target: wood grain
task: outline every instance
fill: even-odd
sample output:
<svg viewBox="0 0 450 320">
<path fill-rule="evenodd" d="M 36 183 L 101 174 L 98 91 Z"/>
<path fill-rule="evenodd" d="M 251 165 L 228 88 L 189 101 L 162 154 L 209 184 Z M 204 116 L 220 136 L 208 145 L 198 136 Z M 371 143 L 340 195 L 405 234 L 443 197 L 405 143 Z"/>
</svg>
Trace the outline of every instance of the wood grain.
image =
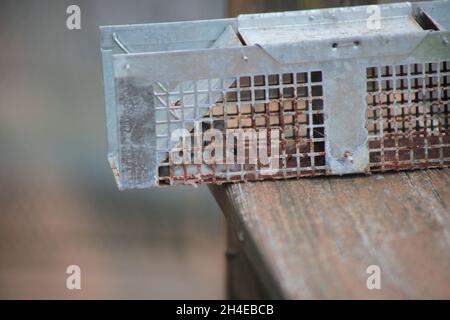
<svg viewBox="0 0 450 320">
<path fill-rule="evenodd" d="M 225 214 L 236 239 L 242 243 L 243 250 L 265 288 L 267 297 L 300 299 L 383 298 L 450 298 L 450 169 L 392 173 L 380 175 L 305 179 L 285 181 L 272 181 L 210 187 Z M 366 284 L 367 276 L 366 270 L 369 265 L 378 265 L 381 269 L 381 290 L 368 290 Z"/>
</svg>

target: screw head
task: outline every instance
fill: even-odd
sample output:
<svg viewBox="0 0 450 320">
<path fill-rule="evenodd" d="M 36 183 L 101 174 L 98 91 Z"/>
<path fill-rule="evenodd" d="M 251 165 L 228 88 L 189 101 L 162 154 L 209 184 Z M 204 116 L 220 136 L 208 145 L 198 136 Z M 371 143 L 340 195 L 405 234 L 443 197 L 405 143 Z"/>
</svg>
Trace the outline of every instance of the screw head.
<svg viewBox="0 0 450 320">
<path fill-rule="evenodd" d="M 350 151 L 345 151 L 343 155 L 344 155 L 344 159 L 345 157 L 350 163 L 354 163 L 353 162 L 352 152 Z"/>
</svg>

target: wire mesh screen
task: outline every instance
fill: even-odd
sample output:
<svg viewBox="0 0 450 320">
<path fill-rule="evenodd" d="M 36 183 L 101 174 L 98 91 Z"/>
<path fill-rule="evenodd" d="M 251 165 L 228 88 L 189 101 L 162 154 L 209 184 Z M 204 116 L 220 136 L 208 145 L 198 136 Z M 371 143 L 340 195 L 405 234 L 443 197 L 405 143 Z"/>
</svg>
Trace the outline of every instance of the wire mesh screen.
<svg viewBox="0 0 450 320">
<path fill-rule="evenodd" d="M 299 71 L 288 73 L 247 75 L 225 79 L 210 79 L 169 83 L 155 83 L 153 93 L 155 101 L 156 129 L 158 160 L 160 164 L 158 172 L 160 185 L 170 185 L 180 183 L 195 183 L 245 181 L 318 175 L 325 173 L 325 134 L 323 109 L 324 103 L 321 71 Z M 221 136 L 191 148 L 189 160 L 195 159 L 196 150 L 202 153 L 214 143 L 214 148 L 220 148 L 224 158 L 219 158 L 214 154 L 209 163 L 186 161 L 180 164 L 175 164 L 170 157 L 172 151 L 180 151 L 182 142 L 174 143 L 171 134 L 177 129 L 188 129 L 192 143 L 208 130 L 213 130 Z M 260 157 L 254 161 L 249 157 L 254 146 L 248 138 L 255 135 L 267 142 L 267 151 L 277 164 L 277 171 L 269 175 L 264 172 L 268 165 L 261 163 Z M 274 153 L 270 141 L 274 134 L 279 135 L 277 141 L 277 152 Z M 224 161 L 229 155 L 227 148 L 232 145 L 233 161 Z"/>
<path fill-rule="evenodd" d="M 377 67 L 371 67 L 367 69 L 367 126 L 369 133 L 370 167 L 371 171 L 379 171 L 431 167 L 441 167 L 450 165 L 450 133 L 449 120 L 450 74 L 450 61 L 442 61 L 440 62 L 419 63 L 400 65 L 388 65 Z"/>
</svg>

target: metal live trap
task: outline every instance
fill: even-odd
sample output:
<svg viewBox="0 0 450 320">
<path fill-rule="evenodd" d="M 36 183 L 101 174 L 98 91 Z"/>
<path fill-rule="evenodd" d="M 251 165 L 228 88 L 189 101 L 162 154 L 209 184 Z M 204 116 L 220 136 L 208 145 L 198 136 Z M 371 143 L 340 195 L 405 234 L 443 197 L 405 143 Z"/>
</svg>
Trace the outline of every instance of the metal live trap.
<svg viewBox="0 0 450 320">
<path fill-rule="evenodd" d="M 241 15 L 233 19 L 101 27 L 103 64 L 106 101 L 109 160 L 120 189 L 186 184 L 235 182 L 323 175 L 335 175 L 450 166 L 450 1 L 433 1 L 262 14 Z M 255 161 L 230 163 L 214 157 L 225 147 L 225 154 L 246 159 L 252 145 L 245 132 L 251 132 L 250 137 L 257 136 L 265 145 L 269 162 Z M 208 161 L 187 162 L 208 149 L 211 157 Z M 209 140 L 200 140 L 199 135 L 207 131 L 215 133 Z M 243 140 L 227 134 L 240 131 L 244 133 Z M 178 153 L 183 162 L 175 161 L 171 155 Z M 191 143 L 194 147 L 188 151 L 180 147 Z M 173 132 L 185 132 L 174 138 Z M 241 146 L 246 153 L 236 153 Z M 265 170 L 274 167 L 278 170 Z"/>
</svg>

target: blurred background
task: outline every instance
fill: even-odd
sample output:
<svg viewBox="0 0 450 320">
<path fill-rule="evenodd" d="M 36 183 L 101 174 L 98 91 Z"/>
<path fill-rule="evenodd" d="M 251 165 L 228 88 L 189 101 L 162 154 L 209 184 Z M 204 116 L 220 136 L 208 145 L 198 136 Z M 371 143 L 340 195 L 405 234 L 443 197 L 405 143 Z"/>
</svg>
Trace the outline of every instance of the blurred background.
<svg viewBox="0 0 450 320">
<path fill-rule="evenodd" d="M 206 187 L 178 187 L 174 189 L 135 190 L 123 192 L 117 190 L 106 157 L 105 116 L 98 25 L 142 23 L 219 18 L 246 13 L 374 3 L 375 1 L 318 1 L 172 0 L 157 1 L 147 0 L 2 0 L 0 6 L 0 251 L 0 298 L 137 298 L 156 299 L 201 298 L 205 299 L 224 298 L 225 250 L 224 222 L 219 208 Z M 81 266 L 81 290 L 66 290 L 66 267 L 73 264 Z M 67 30 L 66 25 L 66 9 L 72 3 L 81 7 L 81 30 Z"/>
</svg>

